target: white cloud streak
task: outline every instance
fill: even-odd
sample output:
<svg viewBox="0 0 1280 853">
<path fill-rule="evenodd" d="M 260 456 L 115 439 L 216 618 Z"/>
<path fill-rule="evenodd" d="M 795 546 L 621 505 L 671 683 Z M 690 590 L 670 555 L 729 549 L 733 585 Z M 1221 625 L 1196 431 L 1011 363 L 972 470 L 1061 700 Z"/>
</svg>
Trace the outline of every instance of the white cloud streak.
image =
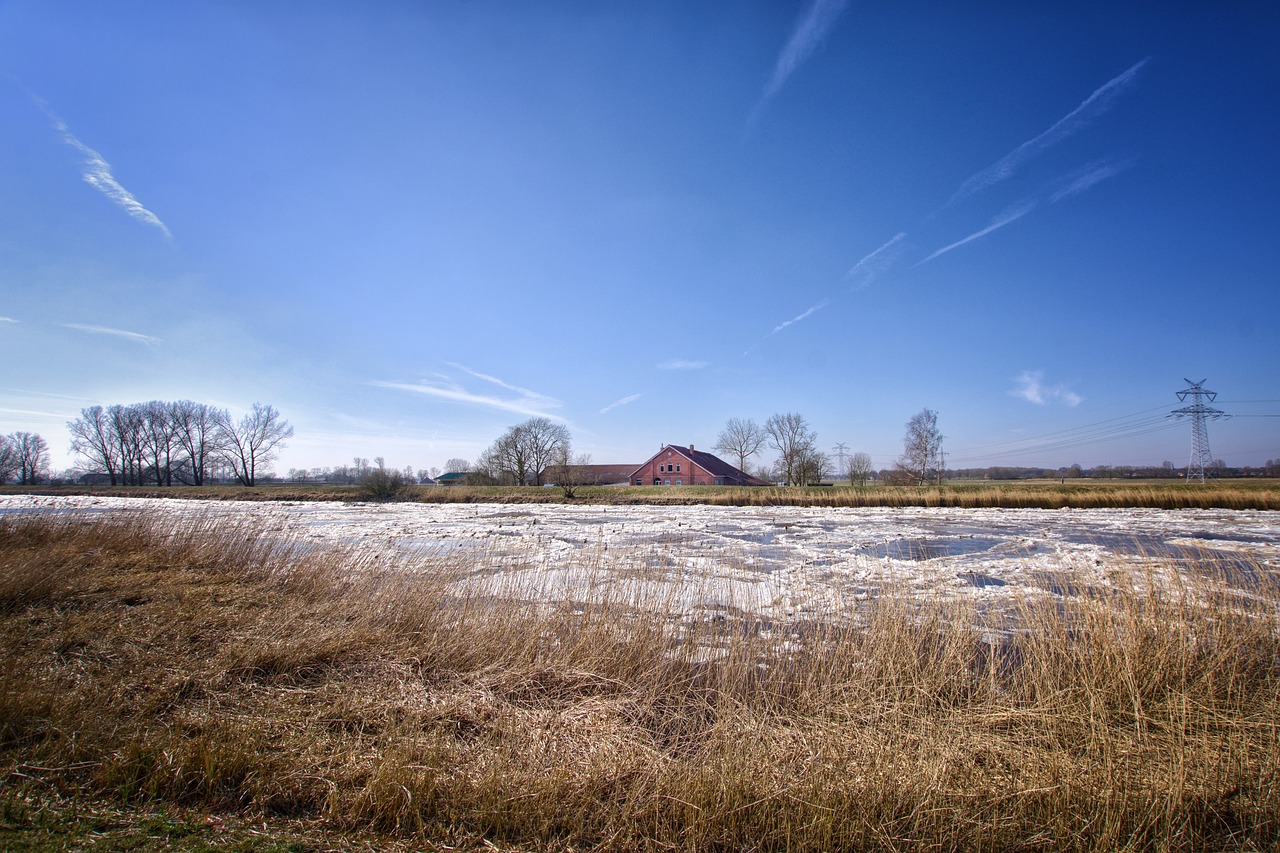
<svg viewBox="0 0 1280 853">
<path fill-rule="evenodd" d="M 812 306 L 797 316 L 778 325 L 771 331 L 770 336 L 775 335 L 786 328 L 796 323 L 803 321 L 824 308 L 829 304 L 829 299 L 824 299 Z"/>
<path fill-rule="evenodd" d="M 913 266 L 918 267 L 944 254 L 993 232 L 1021 218 L 1037 206 L 1035 201 L 1029 201 L 1008 209 L 997 217 L 992 223 L 985 228 L 949 245 L 939 249 Z"/>
<path fill-rule="evenodd" d="M 754 108 L 748 121 L 748 129 L 752 126 L 769 101 L 780 91 L 797 68 L 807 60 L 825 39 L 847 6 L 848 0 L 814 0 L 797 23 L 776 62 L 773 74 Z"/>
<path fill-rule="evenodd" d="M 848 279 L 854 279 L 854 289 L 864 288 L 887 270 L 897 258 L 903 247 L 902 242 L 908 235 L 904 232 L 900 232 L 887 242 L 858 261 L 845 276 Z"/>
<path fill-rule="evenodd" d="M 68 323 L 61 325 L 65 328 L 95 334 L 119 337 L 136 343 L 140 343 L 150 346 L 160 343 L 162 339 L 130 331 L 95 325 Z"/>
<path fill-rule="evenodd" d="M 1083 401 L 1082 397 L 1061 384 L 1046 386 L 1043 380 L 1043 371 L 1023 371 L 1015 381 L 1015 386 L 1009 393 L 1014 396 L 1037 405 L 1047 405 L 1052 402 L 1060 402 L 1069 407 L 1075 407 Z"/>
<path fill-rule="evenodd" d="M 670 371 L 686 371 L 703 369 L 709 366 L 709 362 L 701 361 L 677 359 L 672 359 L 656 365 L 656 369 Z"/>
<path fill-rule="evenodd" d="M 598 414 L 605 414 L 613 410 L 630 404 L 640 399 L 644 395 L 637 393 L 622 398 L 610 404 L 599 410 Z"/>
<path fill-rule="evenodd" d="M 168 238 L 172 237 L 170 230 L 158 217 L 139 202 L 136 197 L 122 186 L 113 175 L 110 164 L 96 151 L 83 143 L 70 131 L 68 125 L 45 103 L 37 97 L 33 96 L 36 103 L 49 118 L 64 143 L 78 151 L 84 158 L 81 164 L 83 179 L 119 206 L 133 219 L 157 228 Z"/>
<path fill-rule="evenodd" d="M 524 399 L 544 401 L 547 405 L 556 406 L 560 405 L 559 401 L 535 391 L 510 384 L 493 376 L 475 371 L 463 365 L 450 362 L 449 366 L 466 373 L 472 376 L 518 394 Z"/>
<path fill-rule="evenodd" d="M 18 320 L 5 316 L 0 316 L 0 323 L 15 324 L 19 322 Z"/>
<path fill-rule="evenodd" d="M 1076 108 L 1039 135 L 1023 143 L 995 163 L 970 177 L 963 183 L 952 198 L 949 204 L 976 193 L 1010 177 L 1024 163 L 1044 150 L 1071 136 L 1110 108 L 1118 96 L 1132 86 L 1144 66 L 1150 61 L 1147 57 L 1098 88 Z"/>
<path fill-rule="evenodd" d="M 458 383 L 438 374 L 436 379 L 408 382 L 372 381 L 373 386 L 412 393 L 460 403 L 475 405 L 535 417 L 545 417 L 567 423 L 566 419 L 550 411 L 561 406 L 561 401 L 538 392 L 512 385 L 498 378 L 475 371 L 462 365 L 450 364 L 457 370 L 511 392 L 515 396 L 502 396 L 475 392 Z"/>
<path fill-rule="evenodd" d="M 1083 192 L 1098 183 L 1114 176 L 1134 165 L 1132 159 L 1122 161 L 1096 161 L 1060 179 L 1058 189 L 1051 194 L 1050 201 L 1054 203 Z"/>
</svg>

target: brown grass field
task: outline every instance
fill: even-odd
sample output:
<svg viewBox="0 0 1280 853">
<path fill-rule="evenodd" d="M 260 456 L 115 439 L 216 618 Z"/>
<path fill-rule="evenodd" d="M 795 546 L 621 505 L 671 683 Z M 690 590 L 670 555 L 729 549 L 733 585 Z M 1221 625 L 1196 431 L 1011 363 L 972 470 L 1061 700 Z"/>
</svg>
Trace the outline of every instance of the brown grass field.
<svg viewBox="0 0 1280 853">
<path fill-rule="evenodd" d="M 1280 480 L 1253 478 L 1187 484 L 1177 480 L 973 481 L 946 481 L 942 486 L 910 487 L 875 485 L 854 488 L 845 484 L 823 487 L 656 487 L 612 486 L 579 488 L 574 498 L 565 498 L 559 489 L 540 487 L 411 486 L 396 499 L 429 503 L 565 503 L 614 504 L 864 507 L 926 506 L 969 508 L 1115 508 L 1280 510 Z M 79 494 L 221 500 L 356 501 L 366 498 L 361 487 L 282 483 L 245 488 L 240 486 L 166 487 L 0 486 L 0 494 Z"/>
<path fill-rule="evenodd" d="M 690 620 L 639 599 L 585 605 L 501 598 L 466 583 L 484 568 L 454 554 L 413 573 L 379 571 L 354 552 L 304 552 L 245 529 L 159 529 L 142 516 L 123 520 L 0 516 L 0 850 L 790 850 L 1274 850 L 1280 843 L 1280 591 L 1274 566 L 1254 565 L 1229 578 L 1192 570 L 1171 590 L 1140 577 L 1073 595 L 1022 600 L 1013 624 L 989 625 L 970 603 L 887 591 L 830 622 L 761 623 L 749 617 Z"/>
</svg>

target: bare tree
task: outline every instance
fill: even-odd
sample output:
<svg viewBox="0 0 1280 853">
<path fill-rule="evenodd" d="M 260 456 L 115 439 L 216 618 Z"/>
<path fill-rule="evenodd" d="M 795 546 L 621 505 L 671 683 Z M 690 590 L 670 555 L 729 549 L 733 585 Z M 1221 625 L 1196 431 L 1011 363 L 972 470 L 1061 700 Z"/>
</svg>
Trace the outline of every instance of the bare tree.
<svg viewBox="0 0 1280 853">
<path fill-rule="evenodd" d="M 67 423 L 72 438 L 71 450 L 81 457 L 89 471 L 107 473 L 112 486 L 117 485 L 120 472 L 120 444 L 115 433 L 113 419 L 100 404 L 81 410 L 81 418 Z"/>
<path fill-rule="evenodd" d="M 232 470 L 237 480 L 246 486 L 254 486 L 263 468 L 271 461 L 284 442 L 293 436 L 293 429 L 272 406 L 254 402 L 251 411 L 238 422 L 233 422 L 225 411 L 219 413 L 217 425 L 220 436 L 218 452 L 223 460 Z"/>
<path fill-rule="evenodd" d="M 14 441 L 9 437 L 0 435 L 0 485 L 9 481 L 19 470 L 18 450 Z"/>
<path fill-rule="evenodd" d="M 798 485 L 815 485 L 820 483 L 829 472 L 831 465 L 830 457 L 812 445 L 801 453 L 797 466 L 798 478 Z"/>
<path fill-rule="evenodd" d="M 227 417 L 224 413 L 206 404 L 184 400 L 171 404 L 170 411 L 176 440 L 184 452 L 192 483 L 197 486 L 204 485 L 211 460 L 218 450 L 219 433 L 217 426 L 220 417 Z"/>
<path fill-rule="evenodd" d="M 536 485 L 542 485 L 542 471 L 556 460 L 568 455 L 571 443 L 571 436 L 566 426 L 545 417 L 534 417 L 520 425 L 521 439 L 525 446 L 527 455 Z"/>
<path fill-rule="evenodd" d="M 152 401 L 138 406 L 142 416 L 142 437 L 143 449 L 157 485 L 172 485 L 173 458 L 175 450 L 179 447 L 171 415 L 170 405 L 161 401 Z"/>
<path fill-rule="evenodd" d="M 518 485 L 528 484 L 531 480 L 537 485 L 542 485 L 544 469 L 566 456 L 572 444 L 568 428 L 545 417 L 535 417 L 510 428 L 487 449 L 483 457 L 486 471 L 500 482 L 506 481 Z"/>
<path fill-rule="evenodd" d="M 847 474 L 851 485 L 864 486 L 869 478 L 873 469 L 871 457 L 866 452 L 856 452 L 848 459 Z"/>
<path fill-rule="evenodd" d="M 522 439 L 520 426 L 515 426 L 510 428 L 482 453 L 476 464 L 476 468 L 482 471 L 495 481 L 504 485 L 526 485 L 530 478 L 531 461 L 528 456 L 528 446 Z"/>
<path fill-rule="evenodd" d="M 111 425 L 119 450 L 118 458 L 121 470 L 121 477 L 123 485 L 139 485 L 142 481 L 143 447 L 143 419 L 138 406 L 134 405 L 126 406 L 117 404 L 110 406 L 107 412 L 111 420 Z"/>
<path fill-rule="evenodd" d="M 907 422 L 904 438 L 904 452 L 898 463 L 901 468 L 911 473 L 922 486 L 927 479 L 930 468 L 941 471 L 940 456 L 942 437 L 937 425 L 937 411 L 924 408 Z"/>
<path fill-rule="evenodd" d="M 569 447 L 565 446 L 558 454 L 556 459 L 546 469 L 548 480 L 560 489 L 565 497 L 571 499 L 575 497 L 577 489 L 591 481 L 590 467 L 592 463 L 592 457 L 588 454 L 572 455 Z"/>
<path fill-rule="evenodd" d="M 445 473 L 464 473 L 472 469 L 472 463 L 465 459 L 461 458 L 450 458 L 445 464 Z"/>
<path fill-rule="evenodd" d="M 738 463 L 737 468 L 745 472 L 748 460 L 760 451 L 769 437 L 763 429 L 751 419 L 731 418 L 719 435 L 713 449 L 736 458 Z"/>
<path fill-rule="evenodd" d="M 48 473 L 48 444 L 39 434 L 26 432 L 15 432 L 9 438 L 15 447 L 18 465 L 17 470 L 20 485 L 34 485 L 40 483 Z"/>
<path fill-rule="evenodd" d="M 789 485 L 797 485 L 804 482 L 803 464 L 807 456 L 816 452 L 816 433 L 811 430 L 803 417 L 797 413 L 773 414 L 763 427 L 771 445 L 780 453 L 776 465 L 779 475 Z"/>
</svg>

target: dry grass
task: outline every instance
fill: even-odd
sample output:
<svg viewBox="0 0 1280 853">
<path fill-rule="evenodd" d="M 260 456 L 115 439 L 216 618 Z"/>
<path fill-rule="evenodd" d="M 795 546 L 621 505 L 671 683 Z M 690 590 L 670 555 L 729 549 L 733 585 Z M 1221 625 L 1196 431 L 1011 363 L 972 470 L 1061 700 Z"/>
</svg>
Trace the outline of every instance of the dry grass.
<svg viewBox="0 0 1280 853">
<path fill-rule="evenodd" d="M 838 623 L 759 624 L 747 616 L 696 621 L 653 611 L 654 602 L 617 599 L 570 606 L 500 597 L 467 582 L 482 566 L 434 564 L 421 573 L 376 571 L 353 553 L 307 553 L 244 530 L 158 529 L 144 520 L 94 520 L 0 518 L 0 772 L 8 815 L 15 797 L 73 798 L 153 810 L 158 806 L 309 821 L 334 833 L 367 833 L 469 849 L 746 850 L 1132 850 L 1275 849 L 1280 837 L 1280 594 L 1266 565 L 1226 583 L 1206 572 L 1162 592 L 1148 577 L 1107 592 L 1022 602 L 1016 631 L 991 630 L 967 603 L 884 593 Z"/>
<path fill-rule="evenodd" d="M 556 489 L 534 487 L 478 486 L 409 486 L 394 499 L 426 503 L 539 503 L 767 506 L 1017 508 L 1112 508 L 1280 510 L 1280 486 L 1276 480 L 1256 478 L 1216 481 L 1204 484 L 1167 480 L 1104 480 L 988 482 L 980 481 L 948 481 L 941 487 L 851 486 L 815 487 L 665 487 L 603 486 L 579 488 L 571 500 Z M 316 484 L 276 484 L 247 488 L 239 486 L 161 487 L 0 486 L 0 494 L 72 495 L 76 494 L 217 500 L 295 501 L 366 501 L 369 492 L 359 486 L 335 486 Z"/>
</svg>

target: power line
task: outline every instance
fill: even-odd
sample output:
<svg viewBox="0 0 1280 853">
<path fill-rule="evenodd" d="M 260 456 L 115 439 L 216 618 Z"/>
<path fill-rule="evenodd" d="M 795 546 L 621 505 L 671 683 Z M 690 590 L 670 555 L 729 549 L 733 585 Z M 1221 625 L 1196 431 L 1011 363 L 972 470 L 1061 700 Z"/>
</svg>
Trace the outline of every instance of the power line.
<svg viewBox="0 0 1280 853">
<path fill-rule="evenodd" d="M 1149 416 L 1148 413 L 1165 409 L 1157 407 L 1088 424 L 1073 427 L 1023 439 L 968 447 L 953 456 L 953 463 L 992 459 L 1002 459 L 1081 447 L 1158 432 L 1174 428 L 1164 416 Z"/>
<path fill-rule="evenodd" d="M 1064 438 L 1054 440 L 1069 440 L 1067 437 L 1074 433 L 1083 433 L 1087 434 L 1107 429 L 1106 425 L 1111 424 L 1121 427 L 1126 425 L 1115 423 L 1122 421 L 1128 421 L 1146 414 L 1157 411 L 1164 412 L 1166 407 L 1162 405 L 1132 413 L 1107 419 L 1094 423 L 1071 427 L 1025 438 L 979 445 L 973 445 L 966 449 L 971 452 L 989 449 L 993 450 L 1004 447 L 1013 447 L 1022 448 L 1033 442 L 1037 442 L 1042 439 L 1050 439 L 1060 435 Z M 1143 418 L 1140 423 L 1163 421 L 1163 416 L 1156 418 Z"/>
</svg>

